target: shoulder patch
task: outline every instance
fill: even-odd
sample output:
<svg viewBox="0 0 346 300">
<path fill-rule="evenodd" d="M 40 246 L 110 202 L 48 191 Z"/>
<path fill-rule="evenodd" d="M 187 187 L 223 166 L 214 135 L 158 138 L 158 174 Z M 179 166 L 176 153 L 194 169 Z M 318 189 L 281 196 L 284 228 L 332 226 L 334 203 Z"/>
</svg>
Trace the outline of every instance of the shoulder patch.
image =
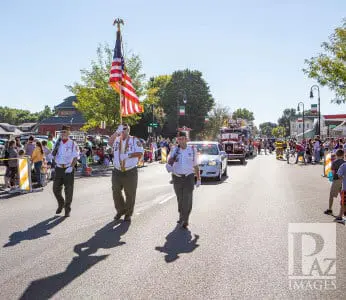
<svg viewBox="0 0 346 300">
<path fill-rule="evenodd" d="M 138 147 L 142 147 L 142 142 L 141 144 L 140 140 L 136 140 L 138 141 L 136 143 Z"/>
</svg>

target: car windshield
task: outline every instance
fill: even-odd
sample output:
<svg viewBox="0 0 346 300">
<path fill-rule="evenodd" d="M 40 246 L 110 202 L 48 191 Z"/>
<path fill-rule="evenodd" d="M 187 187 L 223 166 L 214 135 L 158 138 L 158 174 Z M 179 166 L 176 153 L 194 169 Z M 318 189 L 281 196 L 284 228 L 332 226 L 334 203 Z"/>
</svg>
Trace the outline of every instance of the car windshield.
<svg viewBox="0 0 346 300">
<path fill-rule="evenodd" d="M 219 154 L 217 145 L 215 144 L 194 144 L 194 145 L 197 149 L 197 153 L 199 154 L 210 155 L 217 155 Z"/>
</svg>

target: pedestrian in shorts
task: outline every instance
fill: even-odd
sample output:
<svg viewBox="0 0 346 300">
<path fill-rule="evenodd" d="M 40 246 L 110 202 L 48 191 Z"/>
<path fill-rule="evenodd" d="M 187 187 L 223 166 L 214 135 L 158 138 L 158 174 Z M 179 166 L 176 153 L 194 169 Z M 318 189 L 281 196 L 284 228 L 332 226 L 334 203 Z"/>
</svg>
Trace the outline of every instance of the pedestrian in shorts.
<svg viewBox="0 0 346 300">
<path fill-rule="evenodd" d="M 333 179 L 332 184 L 330 189 L 329 204 L 329 208 L 323 213 L 330 215 L 334 214 L 333 213 L 332 209 L 333 203 L 334 198 L 335 198 L 341 193 L 342 189 L 342 180 L 338 175 L 337 173 L 341 165 L 345 162 L 344 159 L 344 151 L 340 149 L 336 151 L 336 159 L 332 164 L 331 168 L 333 175 Z"/>
<path fill-rule="evenodd" d="M 346 209 L 345 210 L 346 198 L 346 163 L 343 163 L 340 167 L 337 173 L 337 174 L 342 180 L 341 203 L 340 201 L 340 205 L 341 204 L 339 216 L 336 219 L 337 222 L 344 222 L 343 216 L 344 216 Z"/>
</svg>

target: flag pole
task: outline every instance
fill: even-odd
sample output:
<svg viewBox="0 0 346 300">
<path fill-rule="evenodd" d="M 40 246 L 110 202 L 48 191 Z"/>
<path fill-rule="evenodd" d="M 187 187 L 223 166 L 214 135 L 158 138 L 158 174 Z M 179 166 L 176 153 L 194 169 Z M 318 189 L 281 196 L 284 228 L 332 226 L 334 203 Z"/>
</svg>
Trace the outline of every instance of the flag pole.
<svg viewBox="0 0 346 300">
<path fill-rule="evenodd" d="M 119 91 L 120 89 L 119 95 L 119 99 L 120 103 L 119 104 L 119 108 L 120 124 L 122 124 L 122 100 L 123 96 L 122 89 L 123 83 L 122 81 Z M 124 25 L 124 21 L 122 19 L 118 18 L 114 20 L 113 25 L 113 26 L 117 25 L 117 30 L 120 34 L 120 39 L 121 37 L 121 25 Z"/>
</svg>

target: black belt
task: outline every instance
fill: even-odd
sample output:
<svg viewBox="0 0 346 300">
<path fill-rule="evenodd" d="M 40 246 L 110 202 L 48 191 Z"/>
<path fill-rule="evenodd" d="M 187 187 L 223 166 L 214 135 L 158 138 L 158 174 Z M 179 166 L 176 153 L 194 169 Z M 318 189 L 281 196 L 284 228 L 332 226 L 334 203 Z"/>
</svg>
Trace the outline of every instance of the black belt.
<svg viewBox="0 0 346 300">
<path fill-rule="evenodd" d="M 175 176 L 179 178 L 183 178 L 187 177 L 191 175 L 193 175 L 193 173 L 191 173 L 187 175 L 183 174 L 172 174 Z"/>
<path fill-rule="evenodd" d="M 71 167 L 71 164 L 57 164 L 55 165 L 59 168 L 67 168 Z"/>
</svg>

